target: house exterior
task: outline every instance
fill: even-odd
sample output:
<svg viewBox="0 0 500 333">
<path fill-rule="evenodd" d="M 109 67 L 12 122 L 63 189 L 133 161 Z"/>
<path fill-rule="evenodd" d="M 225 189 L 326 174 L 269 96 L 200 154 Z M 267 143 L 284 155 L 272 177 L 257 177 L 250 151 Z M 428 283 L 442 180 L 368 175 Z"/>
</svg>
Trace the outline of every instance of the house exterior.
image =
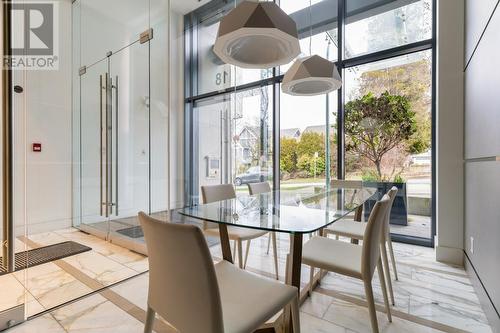
<svg viewBox="0 0 500 333">
<path fill-rule="evenodd" d="M 325 125 L 316 125 L 314 126 L 310 126 L 306 127 L 302 133 L 302 134 L 306 133 L 310 133 L 325 134 Z M 330 136 L 335 134 L 336 133 L 336 129 L 334 126 L 330 126 Z"/>
<path fill-rule="evenodd" d="M 299 128 L 292 128 L 288 129 L 284 129 L 280 130 L 280 138 L 290 138 L 298 140 L 300 137 L 301 136 L 301 132 Z"/>
</svg>

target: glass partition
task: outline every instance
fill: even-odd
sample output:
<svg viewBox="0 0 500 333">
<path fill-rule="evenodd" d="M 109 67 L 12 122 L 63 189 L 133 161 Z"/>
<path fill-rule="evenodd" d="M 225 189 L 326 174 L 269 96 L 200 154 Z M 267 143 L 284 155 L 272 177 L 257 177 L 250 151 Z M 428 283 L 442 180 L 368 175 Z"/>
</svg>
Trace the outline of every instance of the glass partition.
<svg viewBox="0 0 500 333">
<path fill-rule="evenodd" d="M 199 187 L 203 182 L 234 183 L 238 168 L 226 166 L 225 161 L 234 158 L 236 152 L 226 149 L 227 144 L 212 145 L 206 141 L 209 132 L 214 133 L 218 142 L 230 142 L 224 113 L 227 108 L 234 108 L 234 94 L 257 89 L 263 84 L 269 85 L 269 95 L 273 97 L 269 112 L 273 117 L 271 142 L 280 149 L 270 149 L 274 168 L 273 186 L 282 192 L 313 191 L 317 187 L 329 185 L 331 179 L 359 179 L 386 191 L 389 183 L 400 187 L 403 223 L 395 219 L 392 231 L 395 239 L 426 245 L 433 245 L 434 219 L 432 213 L 434 205 L 432 176 L 434 87 L 433 58 L 434 15 L 433 0 L 397 1 L 367 0 L 351 1 L 345 0 L 280 0 L 279 5 L 296 22 L 301 49 L 301 57 L 316 54 L 335 62 L 344 82 L 343 87 L 336 92 L 312 97 L 298 97 L 281 93 L 281 80 L 293 62 L 276 68 L 248 71 L 219 62 L 212 52 L 220 19 L 235 6 L 234 2 L 213 2 L 185 15 L 186 70 L 188 83 L 186 87 L 186 141 L 190 147 L 186 147 L 187 203 L 191 203 L 190 198 L 198 197 Z M 206 179 L 209 153 L 196 151 L 198 142 L 200 148 L 209 147 L 221 162 L 220 179 Z M 360 112 L 364 105 L 383 100 L 387 89 L 387 103 L 397 100 L 404 105 L 402 114 L 397 110 L 388 110 L 382 115 L 383 106 L 379 105 L 371 106 L 375 110 L 372 115 Z M 396 129 L 390 127 L 391 121 L 401 121 L 410 128 L 401 136 L 389 137 Z M 386 135 L 388 142 L 378 151 L 380 133 Z M 241 99 L 243 108 L 255 108 L 251 99 Z M 369 148 L 372 140 L 377 146 L 374 154 Z"/>
<path fill-rule="evenodd" d="M 168 160 L 169 128 L 168 106 L 169 72 L 169 57 L 164 54 L 168 47 L 168 0 L 114 1 L 76 0 L 73 4 L 73 52 L 74 66 L 72 72 L 75 88 L 73 92 L 73 194 L 73 223 L 77 228 L 141 253 L 146 252 L 143 234 L 137 219 L 137 212 L 142 211 L 152 214 L 165 212 L 169 206 Z"/>
</svg>

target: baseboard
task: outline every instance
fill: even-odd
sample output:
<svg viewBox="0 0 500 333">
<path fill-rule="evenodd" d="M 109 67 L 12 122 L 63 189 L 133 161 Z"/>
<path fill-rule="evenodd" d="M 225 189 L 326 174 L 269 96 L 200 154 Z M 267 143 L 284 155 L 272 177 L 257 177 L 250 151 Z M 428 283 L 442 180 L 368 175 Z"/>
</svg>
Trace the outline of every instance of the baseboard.
<svg viewBox="0 0 500 333">
<path fill-rule="evenodd" d="M 490 298 L 487 291 L 482 283 L 480 278 L 477 273 L 472 263 L 468 257 L 466 252 L 464 256 L 465 268 L 469 276 L 481 304 L 482 308 L 486 315 L 490 326 L 493 332 L 494 333 L 500 333 L 500 315 L 497 311 Z"/>
<path fill-rule="evenodd" d="M 463 267 L 464 265 L 464 253 L 462 249 L 447 247 L 441 246 L 437 246 L 436 249 L 436 259 L 437 261 L 449 264 L 461 266 Z"/>
</svg>

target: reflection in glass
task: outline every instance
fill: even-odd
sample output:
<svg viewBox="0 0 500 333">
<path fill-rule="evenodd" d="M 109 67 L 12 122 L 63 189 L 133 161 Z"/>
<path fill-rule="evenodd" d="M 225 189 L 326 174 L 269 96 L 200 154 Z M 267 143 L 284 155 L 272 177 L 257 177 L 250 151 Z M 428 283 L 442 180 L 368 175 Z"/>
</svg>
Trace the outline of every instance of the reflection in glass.
<svg viewBox="0 0 500 333">
<path fill-rule="evenodd" d="M 238 194 L 247 192 L 246 184 L 265 181 L 272 182 L 272 167 L 273 163 L 272 154 L 272 95 L 271 86 L 266 86 L 255 89 L 222 95 L 217 97 L 198 101 L 195 105 L 195 129 L 198 134 L 198 142 L 194 143 L 198 147 L 197 164 L 198 186 L 226 183 L 233 183 Z"/>
<path fill-rule="evenodd" d="M 187 207 L 179 210 L 180 214 L 212 222 L 227 224 L 261 230 L 284 232 L 311 233 L 332 223 L 352 212 L 372 199 L 377 199 L 378 193 L 374 188 L 350 189 L 335 189 L 327 190 L 322 187 L 311 193 L 297 193 L 293 196 L 279 191 L 252 196 L 242 195 L 234 199 Z"/>
<path fill-rule="evenodd" d="M 345 40 L 346 44 L 345 57 L 348 58 L 387 49 L 432 38 L 432 0 L 403 1 L 401 0 L 392 1 L 387 5 L 387 1 L 373 0 L 363 0 L 361 1 L 346 1 L 347 13 L 345 32 Z"/>
</svg>

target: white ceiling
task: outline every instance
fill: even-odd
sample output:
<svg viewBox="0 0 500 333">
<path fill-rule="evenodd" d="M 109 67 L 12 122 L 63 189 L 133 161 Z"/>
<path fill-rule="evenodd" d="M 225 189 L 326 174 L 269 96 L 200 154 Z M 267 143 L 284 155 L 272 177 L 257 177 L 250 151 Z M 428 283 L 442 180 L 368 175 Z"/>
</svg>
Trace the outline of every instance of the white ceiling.
<svg viewBox="0 0 500 333">
<path fill-rule="evenodd" d="M 211 1 L 209 0 L 170 0 L 170 2 L 171 10 L 180 14 L 186 14 L 207 3 Z"/>
</svg>

